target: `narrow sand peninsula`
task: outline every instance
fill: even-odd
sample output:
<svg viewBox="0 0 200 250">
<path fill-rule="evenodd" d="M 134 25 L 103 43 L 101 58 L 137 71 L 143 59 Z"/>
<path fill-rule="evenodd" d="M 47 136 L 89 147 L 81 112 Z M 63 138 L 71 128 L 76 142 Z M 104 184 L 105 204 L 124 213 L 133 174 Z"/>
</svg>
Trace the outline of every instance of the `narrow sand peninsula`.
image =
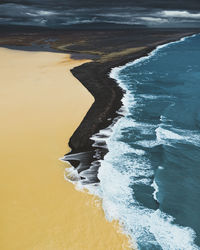
<svg viewBox="0 0 200 250">
<path fill-rule="evenodd" d="M 71 60 L 68 55 L 44 52 L 28 52 L 18 51 L 1 48 L 0 53 L 0 136 L 1 140 L 0 147 L 0 166 L 1 170 L 0 185 L 0 194 L 1 198 L 0 217 L 1 224 L 0 235 L 0 250 L 49 250 L 116 249 L 127 249 L 128 243 L 127 238 L 116 230 L 117 226 L 113 223 L 107 223 L 102 210 L 94 205 L 94 197 L 83 192 L 76 191 L 73 185 L 64 180 L 64 169 L 68 164 L 59 161 L 58 158 L 63 156 L 69 149 L 67 143 L 70 137 L 79 124 L 94 100 L 87 90 L 71 75 L 70 69 L 83 63 L 85 60 Z"/>
</svg>

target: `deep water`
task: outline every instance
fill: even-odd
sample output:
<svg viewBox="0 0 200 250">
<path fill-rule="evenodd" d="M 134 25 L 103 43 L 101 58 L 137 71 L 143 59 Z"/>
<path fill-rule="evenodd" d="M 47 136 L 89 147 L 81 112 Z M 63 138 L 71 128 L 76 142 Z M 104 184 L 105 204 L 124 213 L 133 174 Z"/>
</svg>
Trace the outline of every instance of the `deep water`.
<svg viewBox="0 0 200 250">
<path fill-rule="evenodd" d="M 114 125 L 112 135 L 107 141 L 109 152 L 101 163 L 101 167 L 99 171 L 99 176 L 103 200 L 103 205 L 108 218 L 119 219 L 126 231 L 142 250 L 151 249 L 182 250 L 199 249 L 200 245 L 200 35 L 187 38 L 159 47 L 148 56 L 126 65 L 112 70 L 111 77 L 116 79 L 120 85 L 126 92 L 123 100 L 126 111 L 124 116 Z"/>
</svg>

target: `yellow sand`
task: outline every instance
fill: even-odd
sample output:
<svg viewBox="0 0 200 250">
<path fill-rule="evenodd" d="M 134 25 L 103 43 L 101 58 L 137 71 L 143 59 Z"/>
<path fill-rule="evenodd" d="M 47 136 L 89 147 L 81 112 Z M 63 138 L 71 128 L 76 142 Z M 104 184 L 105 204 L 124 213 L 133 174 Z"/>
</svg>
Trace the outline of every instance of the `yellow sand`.
<svg viewBox="0 0 200 250">
<path fill-rule="evenodd" d="M 55 53 L 39 52 L 27 52 L 11 50 L 0 48 L 0 195 L 1 199 L 0 212 L 0 250 L 53 250 L 114 249 L 127 249 L 128 242 L 125 236 L 117 232 L 116 225 L 106 221 L 102 209 L 94 206 L 94 197 L 83 192 L 76 191 L 72 184 L 64 180 L 64 169 L 68 164 L 60 162 L 58 158 L 63 156 L 69 149 L 67 143 L 70 137 L 79 124 L 94 100 L 87 90 L 70 74 L 70 69 L 83 63 L 83 60 L 73 60 L 67 55 Z"/>
</svg>

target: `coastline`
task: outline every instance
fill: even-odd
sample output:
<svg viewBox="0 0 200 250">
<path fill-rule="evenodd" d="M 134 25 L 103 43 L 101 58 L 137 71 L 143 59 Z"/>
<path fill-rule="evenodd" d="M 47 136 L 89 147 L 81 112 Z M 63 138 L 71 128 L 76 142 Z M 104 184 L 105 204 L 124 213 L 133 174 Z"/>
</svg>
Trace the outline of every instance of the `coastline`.
<svg viewBox="0 0 200 250">
<path fill-rule="evenodd" d="M 105 143 L 99 147 L 93 138 L 98 134 L 100 130 L 104 130 L 113 124 L 122 114 L 118 112 L 122 106 L 122 99 L 124 95 L 124 90 L 118 85 L 114 79 L 110 78 L 109 74 L 113 68 L 122 66 L 141 58 L 147 56 L 159 46 L 180 40 L 180 39 L 197 33 L 191 33 L 177 34 L 172 38 L 158 42 L 146 48 L 140 50 L 133 53 L 129 53 L 121 58 L 120 54 L 112 60 L 96 62 L 96 61 L 84 64 L 71 70 L 72 74 L 83 84 L 94 97 L 95 101 L 79 126 L 70 139 L 69 144 L 72 151 L 65 156 L 65 160 L 70 162 L 77 169 L 78 173 L 86 170 L 90 170 L 91 163 L 94 162 L 96 166 L 92 169 L 93 177 L 87 178 L 83 173 L 81 177 L 87 179 L 82 183 L 87 184 L 99 183 L 99 181 L 97 176 L 100 165 L 99 161 L 102 160 L 108 151 Z M 84 157 L 80 156 L 83 152 L 87 159 L 86 161 Z M 82 165 L 77 163 L 82 161 Z M 77 140 L 81 137 L 81 141 Z"/>
<path fill-rule="evenodd" d="M 58 160 L 65 152 L 70 150 L 66 144 L 73 132 L 78 126 L 93 101 L 93 97 L 88 92 L 70 73 L 70 69 L 88 60 L 71 60 L 69 55 L 45 52 L 30 52 L 10 50 L 1 48 L 1 86 L 2 92 L 1 105 L 1 131 L 2 147 L 1 168 L 2 172 L 1 187 L 2 201 L 1 216 L 4 230 L 1 230 L 1 249 L 63 249 L 67 246 L 72 249 L 94 249 L 101 249 L 110 244 L 116 249 L 120 249 L 128 244 L 127 236 L 118 231 L 119 227 L 117 222 L 108 223 L 101 208 L 96 206 L 96 198 L 85 192 L 77 192 L 72 184 L 63 179 L 63 170 L 71 166 Z"/>
<path fill-rule="evenodd" d="M 117 85 L 115 80 L 110 78 L 109 74 L 112 68 L 121 66 L 125 64 L 140 58 L 146 56 L 158 46 L 164 44 L 178 40 L 183 37 L 194 34 L 194 32 L 190 33 L 183 33 L 174 35 L 170 38 L 163 40 L 163 38 L 156 42 L 154 41 L 149 45 L 145 47 L 138 47 L 142 49 L 135 51 L 128 51 L 127 54 L 117 52 L 113 57 L 106 59 L 105 54 L 103 60 L 101 60 L 101 56 L 96 57 L 93 62 L 89 62 L 71 69 L 72 74 L 79 80 L 94 97 L 95 101 L 90 109 L 87 113 L 80 125 L 71 137 L 69 141 L 69 145 L 72 151 L 66 155 L 65 160 L 70 162 L 77 169 L 79 174 L 84 171 L 90 168 L 91 163 L 101 160 L 108 151 L 106 145 L 100 146 L 94 145 L 94 140 L 90 139 L 102 129 L 104 129 L 111 125 L 118 116 L 119 118 L 121 114 L 118 114 L 118 110 L 122 107 L 122 99 L 125 92 Z M 98 164 L 92 172 L 93 175 L 91 179 L 84 184 L 95 184 L 99 182 L 98 177 L 97 177 L 99 165 Z M 78 58 L 90 55 L 90 51 L 87 51 L 88 54 L 83 55 L 80 51 L 74 56 Z M 71 57 L 73 58 L 73 54 L 77 51 L 74 50 Z M 80 156 L 83 152 L 84 157 Z M 80 179 L 85 178 L 82 175 Z M 81 167 L 79 163 L 83 163 Z"/>
<path fill-rule="evenodd" d="M 145 103 L 141 102 L 142 96 L 150 97 L 159 96 L 160 92 L 158 93 L 151 92 L 150 88 L 145 89 L 142 93 L 142 87 L 141 82 L 148 85 L 153 82 L 158 88 L 159 81 L 155 81 L 160 78 L 154 78 L 154 83 L 150 77 L 146 78 L 141 76 L 141 72 L 152 74 L 157 75 L 155 66 L 154 69 L 145 65 L 149 65 L 154 63 L 153 61 L 159 60 L 159 54 L 161 54 L 164 61 L 166 61 L 167 53 L 163 53 L 161 49 L 168 49 L 172 48 L 172 52 L 178 54 L 179 49 L 186 44 L 188 49 L 187 47 L 186 51 L 191 49 L 189 45 L 187 45 L 194 38 L 199 37 L 199 33 L 188 36 L 182 37 L 181 39 L 171 42 L 163 44 L 158 46 L 148 54 L 133 61 L 129 62 L 122 66 L 116 67 L 111 70 L 110 77 L 116 80 L 117 84 L 126 92 L 123 98 L 122 115 L 124 116 L 111 127 L 112 133 L 108 139 L 108 153 L 103 161 L 101 161 L 101 165 L 98 176 L 101 184 L 100 184 L 104 192 L 103 196 L 105 200 L 104 209 L 105 212 L 109 218 L 116 218 L 120 221 L 125 224 L 124 231 L 134 239 L 138 239 L 135 241 L 141 244 L 141 246 L 146 243 L 140 242 L 140 238 L 142 234 L 137 234 L 137 231 L 140 226 L 143 227 L 145 232 L 154 224 L 154 220 L 152 220 L 147 227 L 145 220 L 147 217 L 151 217 L 150 215 L 145 217 L 148 212 L 147 211 L 149 208 L 149 214 L 151 213 L 148 205 L 144 201 L 144 207 L 142 202 L 137 204 L 139 196 L 134 195 L 137 191 L 137 180 L 141 178 L 148 178 L 148 173 L 144 171 L 152 171 L 148 169 L 148 165 L 144 159 L 144 170 L 139 162 L 134 160 L 138 158 L 141 159 L 146 157 L 140 156 L 140 149 L 144 151 L 146 154 L 148 147 L 155 147 L 155 145 L 148 146 L 148 143 L 140 144 L 136 142 L 143 142 L 140 136 L 138 136 L 137 132 L 138 130 L 142 134 L 143 131 L 148 131 L 145 125 L 150 125 L 151 127 L 151 122 L 154 118 L 150 121 L 144 115 L 142 121 L 140 114 L 144 110 L 139 108 L 143 105 L 148 107 L 149 100 L 147 98 Z M 161 228 L 161 231 L 151 231 L 162 247 L 166 248 L 167 247 L 174 246 L 176 249 L 180 246 L 184 247 L 186 245 L 188 249 L 192 248 L 196 249 L 195 241 L 198 235 L 193 227 L 188 227 L 187 225 L 181 224 L 182 220 L 173 224 L 171 220 L 163 220 L 164 217 L 160 216 L 157 222 L 157 228 Z M 156 173 L 153 177 L 153 181 L 151 186 L 155 191 L 152 193 L 155 203 L 153 211 L 162 211 L 161 213 L 165 214 L 162 209 L 163 207 L 162 198 L 159 201 L 158 197 L 160 198 L 163 194 L 159 187 L 155 181 L 155 178 L 160 185 L 159 180 L 160 179 L 156 179 Z M 173 240 L 168 240 L 173 238 L 176 230 L 180 230 L 180 235 L 184 233 L 184 229 L 189 234 L 182 238 L 186 238 L 185 242 Z M 138 153 L 134 158 L 134 150 L 132 159 L 135 164 L 131 166 L 130 155 L 131 149 L 137 149 L 139 148 Z M 134 205 L 129 207 L 129 202 L 123 201 L 126 200 L 126 194 L 129 194 L 130 199 Z M 119 213 L 114 213 L 110 207 L 112 207 L 112 203 L 114 203 L 113 207 L 118 209 Z M 136 77 L 135 82 L 137 87 L 134 89 L 130 82 L 135 80 L 132 79 Z M 164 234 L 163 232 L 166 230 L 162 230 L 162 225 L 165 229 L 167 226 L 172 227 Z M 162 240 L 159 242 L 160 237 L 161 237 L 160 233 L 163 233 L 162 235 L 167 243 L 162 242 Z M 142 215 L 139 211 L 138 206 L 145 208 Z M 189 60 L 184 61 L 183 57 L 180 56 L 186 65 L 190 65 Z M 124 174 L 124 170 L 122 169 L 127 169 L 131 171 L 126 171 L 125 176 L 127 175 L 127 179 L 123 178 Z M 113 176 L 113 183 L 109 182 L 108 176 Z M 125 203 L 125 209 L 123 210 L 123 204 L 121 207 L 119 200 Z M 159 142 L 159 137 L 157 129 L 155 129 L 156 133 L 156 137 Z M 112 186 L 117 187 L 118 191 L 112 190 Z M 134 105 L 139 112 L 134 113 Z M 136 137 L 134 138 L 133 131 L 136 131 Z M 104 133 L 104 129 L 101 132 L 103 139 Z M 176 64 L 176 59 L 175 58 L 173 66 L 177 65 Z M 144 66 L 144 72 L 139 70 Z M 161 145 L 165 145 L 168 143 L 161 142 Z M 167 65 L 163 61 L 160 65 Z M 144 142 L 148 142 L 148 139 L 144 138 Z M 176 215 L 175 213 L 175 217 L 170 217 L 175 221 Z M 128 144 L 126 149 L 126 145 L 123 146 L 124 142 Z M 127 161 L 128 168 L 125 164 L 122 164 Z M 168 214 L 168 210 L 165 215 L 167 219 Z M 134 65 L 138 65 L 135 68 L 135 74 L 134 71 Z M 140 147 L 137 148 L 137 145 L 143 145 Z M 124 191 L 121 195 L 121 190 L 126 190 Z M 156 197 L 158 191 L 160 195 Z M 120 143 L 122 144 L 122 150 L 121 150 Z M 171 67 L 172 71 L 176 69 Z M 141 166 L 141 172 L 138 170 Z M 131 187 L 130 193 L 128 187 Z M 128 114 L 126 111 L 128 106 Z M 171 233 L 171 237 L 167 238 Z M 126 72 L 128 76 L 126 79 Z M 111 203 L 109 205 L 108 199 Z M 166 70 L 165 72 L 171 72 Z M 141 94 L 141 100 L 139 97 Z M 132 115 L 136 113 L 136 116 Z M 162 121 L 163 120 L 159 121 L 163 124 Z M 170 140 L 172 138 L 169 135 Z M 137 172 L 135 174 L 135 168 Z M 130 179 L 130 184 L 128 180 L 128 179 Z M 119 212 L 123 211 L 123 214 Z M 151 61 L 151 56 L 153 58 Z M 148 63 L 150 58 L 150 63 Z M 168 136 L 165 134 L 166 138 Z M 134 187 L 134 182 L 136 183 Z M 129 70 L 132 69 L 132 72 Z M 158 57 L 156 56 L 158 53 Z M 138 102 L 139 104 L 137 108 Z M 144 112 L 145 114 L 148 112 Z M 166 167 L 166 165 L 162 168 Z M 171 216 L 173 215 L 169 213 Z M 106 134 L 106 128 L 105 131 Z"/>
</svg>

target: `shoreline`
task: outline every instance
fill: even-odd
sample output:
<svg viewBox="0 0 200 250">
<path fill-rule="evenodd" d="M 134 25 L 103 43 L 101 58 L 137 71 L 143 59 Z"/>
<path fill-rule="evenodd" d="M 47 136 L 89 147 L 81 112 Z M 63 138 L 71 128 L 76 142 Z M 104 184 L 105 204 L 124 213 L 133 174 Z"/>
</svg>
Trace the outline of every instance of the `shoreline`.
<svg viewBox="0 0 200 250">
<path fill-rule="evenodd" d="M 109 74 L 112 68 L 121 66 L 125 64 L 147 55 L 158 46 L 170 42 L 176 41 L 183 37 L 198 33 L 200 29 L 159 29 L 142 28 L 140 29 L 118 30 L 103 30 L 99 31 L 91 30 L 78 30 L 46 31 L 36 30 L 31 32 L 27 31 L 4 31 L 0 35 L 0 46 L 18 46 L 31 47 L 34 43 L 35 49 L 41 49 L 44 47 L 71 54 L 71 58 L 78 59 L 89 59 L 93 61 L 74 68 L 71 71 L 74 77 L 78 79 L 83 85 L 92 95 L 96 99 L 77 129 L 71 137 L 69 141 L 71 152 L 64 156 L 65 160 L 70 162 L 73 167 L 76 168 L 79 174 L 86 170 L 90 170 L 90 180 L 85 180 L 85 184 L 99 182 L 97 176 L 99 165 L 99 160 L 103 159 L 108 150 L 106 145 L 96 146 L 91 138 L 102 129 L 105 129 L 113 123 L 114 119 L 121 115 L 116 112 L 122 107 L 123 90 L 117 85 L 115 80 L 110 78 Z M 80 179 L 85 179 L 80 174 Z"/>
<path fill-rule="evenodd" d="M 144 130 L 148 132 L 143 134 L 145 134 L 145 135 L 151 130 L 146 130 L 147 128 L 145 126 L 150 124 L 150 127 L 152 124 L 156 125 L 153 123 L 151 124 L 152 118 L 147 117 L 149 118 L 146 119 L 151 119 L 149 122 L 149 120 L 145 120 L 145 116 L 143 116 L 143 120 L 141 120 L 141 116 L 137 116 L 137 112 L 135 119 L 134 116 L 133 106 L 137 106 L 137 103 L 140 103 L 139 106 L 144 104 L 144 111 L 146 107 L 145 104 L 148 108 L 148 104 L 147 102 L 149 102 L 148 98 L 146 99 L 146 104 L 142 101 L 142 96 L 143 96 L 145 100 L 145 95 L 148 97 L 148 94 L 153 97 L 155 96 L 159 96 L 160 93 L 147 93 L 146 89 L 145 88 L 144 93 L 140 88 L 136 90 L 131 87 L 131 83 L 130 79 L 134 80 L 132 79 L 134 78 L 128 78 L 127 86 L 126 84 L 126 80 L 125 73 L 123 72 L 128 72 L 128 76 L 130 74 L 131 77 L 133 77 L 128 67 L 131 66 L 129 67 L 136 65 L 140 68 L 144 67 L 149 74 L 155 74 L 156 70 L 155 66 L 154 69 L 152 67 L 148 68 L 148 67 L 149 66 L 145 67 L 145 63 L 144 64 L 142 63 L 146 61 L 148 66 L 149 65 L 148 61 L 153 57 L 152 61 L 149 62 L 153 64 L 154 59 L 157 63 L 158 58 L 154 58 L 158 55 L 156 54 L 161 54 L 165 61 L 166 61 L 165 57 L 169 54 L 166 51 L 167 54 L 163 56 L 162 48 L 167 49 L 173 48 L 172 49 L 173 53 L 174 51 L 173 46 L 177 46 L 178 47 L 174 47 L 178 50 L 179 53 L 179 46 L 181 47 L 180 48 L 192 40 L 192 38 L 196 39 L 196 37 L 199 38 L 200 33 L 195 33 L 195 34 L 187 36 L 182 37 L 181 39 L 166 43 L 159 45 L 147 55 L 146 55 L 135 60 L 127 63 L 125 65 L 113 68 L 109 76 L 113 79 L 115 79 L 116 83 L 125 91 L 125 95 L 123 97 L 122 114 L 123 116 L 119 122 L 118 124 L 118 121 L 109 127 L 111 127 L 112 134 L 108 137 L 108 140 L 111 135 L 111 140 L 109 140 L 108 145 L 108 153 L 106 156 L 104 161 L 102 161 L 102 164 L 99 171 L 99 177 L 101 184 L 103 190 L 106 190 L 104 200 L 105 198 L 105 204 L 110 197 L 112 197 L 112 199 L 110 199 L 112 205 L 112 201 L 116 199 L 118 201 L 116 193 L 116 191 L 112 191 L 110 193 L 110 185 L 112 190 L 112 186 L 116 186 L 116 183 L 122 183 L 126 183 L 126 181 L 124 182 L 120 182 L 117 173 L 116 175 L 118 178 L 113 178 L 113 183 L 113 184 L 108 181 L 110 180 L 106 177 L 109 176 L 115 176 L 115 171 L 118 173 L 118 170 L 121 175 L 121 179 L 123 180 L 123 176 L 124 172 L 122 166 L 127 167 L 123 164 L 125 160 L 126 163 L 126 157 L 123 157 L 123 145 L 125 142 L 128 148 L 124 147 L 124 156 L 126 156 L 125 152 L 126 154 L 127 152 L 127 163 L 129 167 L 126 168 L 128 169 L 132 169 L 130 163 L 130 159 L 131 149 L 133 149 L 138 150 L 139 159 L 141 158 L 141 162 L 143 157 L 143 152 L 141 157 L 139 151 L 144 151 L 144 156 L 148 149 L 147 148 L 152 146 L 152 144 L 154 148 L 153 142 L 149 147 L 148 144 L 142 144 L 136 143 L 144 140 L 144 142 L 148 141 L 149 139 L 139 137 L 138 134 L 142 135 L 143 129 L 143 124 L 144 126 Z M 135 240 L 135 236 L 137 235 L 137 226 L 135 226 L 135 222 L 131 224 L 128 223 L 131 221 L 132 217 L 131 218 L 122 215 L 129 214 L 133 215 L 134 208 L 136 208 L 135 218 L 137 218 L 138 210 L 137 211 L 137 206 L 134 202 L 135 200 L 137 204 L 137 198 L 140 196 L 134 196 L 136 197 L 132 197 L 133 201 L 133 207 L 131 205 L 131 210 L 128 202 L 124 202 L 126 205 L 127 210 L 125 209 L 123 210 L 117 202 L 114 203 L 115 207 L 117 207 L 120 215 L 121 210 L 125 212 L 121 214 L 121 216 L 117 217 L 115 213 L 112 213 L 112 211 L 109 207 L 105 205 L 104 210 L 108 217 L 118 218 L 118 219 L 127 226 L 124 231 L 129 235 L 133 236 L 131 238 Z M 148 206 L 144 206 L 149 203 L 144 204 L 142 203 L 141 207 L 150 211 L 152 209 L 155 211 L 157 210 L 162 211 L 158 208 L 163 205 L 162 201 L 159 201 L 157 196 L 156 198 L 156 194 L 158 191 L 158 186 L 155 181 L 157 176 L 156 175 L 156 171 L 154 171 L 153 177 L 150 177 L 149 180 L 153 180 L 152 184 L 147 184 L 154 188 L 154 192 L 152 192 L 152 195 L 155 203 L 154 208 L 149 208 Z M 126 190 L 128 194 L 130 194 L 129 193 L 126 188 L 127 187 L 131 187 L 131 189 L 130 193 L 134 193 L 136 189 L 134 185 L 134 180 L 132 183 L 132 180 L 136 179 L 136 184 L 137 182 L 137 176 L 140 180 L 140 176 L 146 178 L 148 178 L 148 173 L 147 175 L 143 173 L 142 174 L 143 169 L 141 166 L 141 172 L 135 174 L 134 170 L 133 168 L 133 172 L 129 173 L 129 171 L 127 172 L 127 176 L 130 180 L 131 185 L 130 186 L 127 184 L 120 186 L 122 190 Z M 187 227 L 187 228 L 191 229 L 191 233 L 188 237 L 188 244 L 192 246 L 196 246 L 194 242 L 196 241 L 197 236 L 194 228 L 185 225 L 181 227 L 179 223 L 171 224 L 169 221 L 169 225 L 173 225 L 173 226 L 178 228 L 176 229 L 182 229 Z M 133 131 L 140 131 L 137 135 L 136 141 L 131 137 L 130 136 L 129 138 L 130 134 L 128 131 L 132 132 L 131 127 L 131 123 L 132 121 Z M 136 82 L 140 81 L 140 77 L 141 71 L 137 69 L 136 68 L 138 67 L 135 67 L 136 71 L 136 76 L 137 74 L 138 78 Z M 140 165 L 141 164 L 136 161 L 136 168 L 138 168 L 138 170 Z M 157 128 L 156 130 L 154 129 L 156 133 L 156 137 L 155 142 L 159 137 L 157 134 Z M 137 224 L 144 226 L 144 228 L 148 228 L 145 224 L 145 223 L 141 224 L 139 223 Z M 136 98 L 136 104 L 132 104 L 132 100 Z M 130 109 L 127 114 L 126 109 L 127 111 L 126 107 L 130 108 Z M 120 143 L 122 143 L 122 151 L 120 151 L 121 147 L 120 148 Z M 102 130 L 100 134 L 104 135 L 104 130 Z M 171 140 L 171 137 L 165 134 L 166 138 L 170 138 Z M 156 236 L 159 238 L 160 237 L 159 232 Z M 138 239 L 140 237 L 136 238 L 139 245 L 139 241 L 142 244 Z M 158 120 L 158 126 L 160 129 L 160 124 Z M 186 48 L 186 51 L 190 50 L 190 48 Z M 134 140 L 132 140 L 133 144 L 131 144 L 131 142 L 130 138 Z M 105 196 L 107 192 L 108 192 L 109 196 Z M 147 83 L 143 77 L 144 83 Z M 152 78 L 150 82 L 153 86 L 152 80 Z M 176 213 L 174 218 L 175 221 L 176 219 Z M 141 109 L 140 111 L 138 107 L 139 115 L 140 113 Z M 137 154 L 137 153 L 133 151 L 133 154 Z M 146 162 L 144 159 L 144 167 Z M 120 136 L 118 139 L 118 134 L 120 134 Z M 138 145 L 142 147 L 137 148 Z M 116 162 L 115 157 L 116 155 L 117 160 Z M 166 213 L 166 217 L 168 215 L 167 211 Z M 99 138 L 100 137 L 97 137 L 97 142 Z M 171 244 L 175 242 L 173 241 L 172 240 Z M 186 65 L 188 65 L 187 61 L 186 63 L 185 61 Z M 126 120 L 128 122 L 128 126 L 126 122 Z M 116 179 L 118 179 L 118 181 L 114 181 Z M 128 138 L 127 141 L 124 139 Z M 120 188 L 119 191 L 118 196 L 120 192 Z M 123 195 L 121 199 L 123 200 Z M 129 231 L 130 227 L 132 229 Z M 181 245 L 181 242 L 178 243 Z M 177 246 L 179 245 L 176 242 Z M 141 98 L 139 97 L 141 94 Z M 106 130 L 105 128 L 105 132 L 106 134 Z M 107 168 L 108 166 L 108 170 L 107 172 Z M 114 198 L 111 196 L 112 194 Z M 173 216 L 175 215 L 171 215 L 169 216 Z M 167 238 L 166 236 L 167 234 L 164 236 Z M 170 51 L 169 53 L 171 56 Z M 112 169 L 113 171 L 109 170 Z M 138 221 L 142 221 L 142 218 L 141 220 Z M 151 225 L 153 222 L 152 220 Z M 122 69 L 122 73 L 119 72 L 121 72 Z M 116 153 L 117 151 L 118 155 Z M 136 159 L 138 159 L 137 156 Z M 159 218 L 162 219 L 162 217 Z M 172 232 L 174 232 L 173 229 Z M 141 61 L 141 66 L 140 64 Z M 145 74 L 145 69 L 144 72 Z M 166 71 L 169 72 L 171 71 Z M 155 80 L 154 83 L 155 85 Z M 162 118 L 161 121 L 162 123 Z M 129 122 L 130 119 L 130 124 Z M 163 129 L 165 132 L 164 128 Z M 170 129 L 169 132 L 171 131 Z M 124 131 L 125 133 L 122 132 Z M 158 181 L 159 183 L 159 178 Z M 137 183 L 136 186 L 137 188 Z M 144 190 L 139 190 L 142 191 Z M 126 219 L 123 218 L 125 217 Z M 158 224 L 159 226 L 159 221 Z M 115 197 L 116 194 L 116 198 Z"/>
<path fill-rule="evenodd" d="M 84 171 L 89 169 L 92 163 L 96 161 L 97 162 L 102 159 L 108 151 L 106 145 L 97 145 L 93 146 L 94 140 L 91 138 L 102 129 L 105 129 L 113 123 L 115 119 L 123 115 L 116 112 L 122 107 L 122 99 L 124 95 L 124 92 L 114 79 L 110 78 L 109 74 L 113 68 L 121 66 L 140 58 L 146 56 L 156 48 L 157 46 L 176 41 L 185 36 L 194 34 L 194 32 L 191 33 L 179 34 L 175 38 L 167 40 L 162 40 L 162 41 L 133 53 L 129 53 L 121 57 L 121 54 L 119 54 L 111 60 L 105 61 L 101 61 L 97 59 L 92 62 L 85 63 L 80 66 L 75 67 L 70 70 L 74 77 L 78 79 L 81 84 L 90 92 L 95 99 L 95 102 L 94 102 L 79 126 L 70 138 L 69 143 L 71 150 L 65 157 L 65 160 L 70 162 L 72 166 L 78 169 L 79 174 Z M 92 170 L 92 177 L 88 180 L 82 182 L 85 184 L 95 184 L 99 182 L 97 175 L 100 165 L 97 164 Z M 79 54 L 74 57 L 79 58 Z M 85 178 L 82 175 L 80 179 Z M 73 54 L 71 54 L 71 58 L 73 58 Z"/>
<path fill-rule="evenodd" d="M 110 77 L 110 73 L 113 68 L 123 66 L 136 60 L 147 56 L 159 46 L 180 40 L 182 38 L 196 34 L 197 33 L 186 33 L 184 34 L 178 35 L 173 38 L 159 42 L 140 51 L 123 57 L 124 58 L 116 58 L 116 60 L 99 64 L 95 62 L 90 62 L 74 68 L 71 71 L 74 76 L 85 86 L 95 99 L 95 101 L 79 126 L 70 139 L 69 144 L 71 151 L 65 155 L 65 160 L 70 162 L 73 167 L 77 168 L 78 174 L 86 170 L 90 170 L 91 163 L 94 162 L 96 166 L 94 175 L 94 169 L 92 169 L 93 176 L 88 179 L 86 176 L 82 175 L 82 178 L 85 178 L 84 184 L 94 184 L 100 182 L 97 176 L 100 165 L 99 160 L 102 160 L 108 151 L 106 144 L 98 146 L 95 142 L 95 134 L 99 134 L 99 131 L 108 128 L 113 125 L 115 119 L 119 119 L 123 115 L 118 112 L 123 106 L 122 101 L 125 91 L 117 84 L 116 80 Z M 88 74 L 96 78 L 88 79 L 86 76 L 85 72 L 91 72 Z M 81 142 L 78 142 L 78 138 L 81 138 Z M 98 84 L 103 86 L 97 88 Z M 100 75 L 96 72 L 100 70 Z M 107 96 L 104 95 L 107 90 Z M 86 156 L 88 160 L 84 160 Z M 94 76 L 95 72 L 98 75 Z M 101 66 L 103 70 L 99 69 Z M 84 157 L 80 156 L 82 153 Z M 104 84 L 101 84 L 103 80 Z"/>
<path fill-rule="evenodd" d="M 92 144 L 87 148 L 93 150 L 91 154 L 91 150 L 88 155 L 83 154 L 87 157 L 87 161 L 78 156 L 76 150 L 78 149 L 73 150 L 65 156 L 65 160 L 70 162 L 74 167 L 80 169 L 77 171 L 83 172 L 81 176 L 86 179 L 80 184 L 86 185 L 89 191 L 93 192 L 88 185 L 93 184 L 100 182 L 98 175 L 98 170 L 101 166 L 101 163 L 99 163 L 99 160 L 103 160 L 104 156 L 109 152 L 109 150 L 106 144 L 106 140 L 111 136 L 112 132 L 112 128 L 119 119 L 125 115 L 125 112 L 119 110 L 125 107 L 122 101 L 125 96 L 126 91 L 123 87 L 118 84 L 117 78 L 111 77 L 111 74 L 113 70 L 121 67 L 125 67 L 129 64 L 133 64 L 135 61 L 150 57 L 153 52 L 159 50 L 159 47 L 166 46 L 172 43 L 180 42 L 185 39 L 194 35 L 198 34 L 199 33 L 192 34 L 185 36 L 177 38 L 177 39 L 164 42 L 157 45 L 155 47 L 149 48 L 139 55 L 134 55 L 134 59 L 131 61 L 127 61 L 123 65 L 121 64 L 111 68 L 108 75 L 106 74 L 108 78 L 113 80 L 118 88 L 121 90 L 121 97 L 117 96 L 119 104 L 121 105 L 114 113 L 109 125 L 102 128 L 90 137 L 89 139 L 92 140 Z M 95 163 L 98 167 L 94 170 L 96 170 L 96 175 L 91 178 L 89 172 L 89 179 L 88 174 L 84 174 L 84 172 L 90 170 L 90 164 L 92 164 Z M 129 232 L 126 231 L 122 224 L 120 224 L 123 231 L 129 238 L 130 236 L 130 242 L 131 246 L 137 249 L 137 241 L 136 243 L 133 238 L 132 240 Z M 75 159 L 77 159 L 84 164 L 88 166 L 88 168 L 84 167 L 83 170 L 80 168 Z M 72 138 L 74 135 L 70 139 L 69 147 L 72 142 L 72 148 L 73 146 Z M 90 172 L 94 174 L 93 169 Z M 158 204 L 158 200 L 154 198 L 157 203 Z M 97 145 L 100 141 L 100 146 Z M 153 195 L 155 196 L 156 189 Z M 106 210 L 104 210 L 104 211 L 106 215 Z M 73 72 L 74 69 L 70 70 Z M 75 157 L 73 158 L 73 153 Z M 96 97 L 95 100 L 96 102 Z M 103 148 L 102 146 L 103 143 Z M 71 157 L 72 154 L 72 159 Z M 109 215 L 109 211 L 108 212 Z"/>
</svg>

